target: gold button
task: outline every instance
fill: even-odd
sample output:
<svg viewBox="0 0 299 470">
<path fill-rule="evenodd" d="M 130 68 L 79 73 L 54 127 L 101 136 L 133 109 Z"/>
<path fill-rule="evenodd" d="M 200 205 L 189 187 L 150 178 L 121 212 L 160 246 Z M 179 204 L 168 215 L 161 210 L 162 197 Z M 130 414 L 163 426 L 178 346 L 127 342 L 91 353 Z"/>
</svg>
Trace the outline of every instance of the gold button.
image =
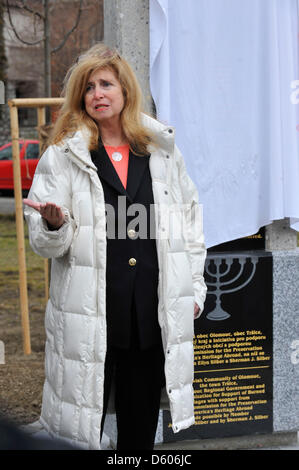
<svg viewBox="0 0 299 470">
<path fill-rule="evenodd" d="M 129 265 L 131 266 L 135 266 L 136 264 L 136 259 L 134 258 L 130 258 L 129 261 Z"/>
<path fill-rule="evenodd" d="M 131 237 L 131 239 L 135 237 L 136 235 L 136 231 L 134 229 L 130 229 L 129 231 L 128 229 L 128 235 L 130 239 Z"/>
</svg>

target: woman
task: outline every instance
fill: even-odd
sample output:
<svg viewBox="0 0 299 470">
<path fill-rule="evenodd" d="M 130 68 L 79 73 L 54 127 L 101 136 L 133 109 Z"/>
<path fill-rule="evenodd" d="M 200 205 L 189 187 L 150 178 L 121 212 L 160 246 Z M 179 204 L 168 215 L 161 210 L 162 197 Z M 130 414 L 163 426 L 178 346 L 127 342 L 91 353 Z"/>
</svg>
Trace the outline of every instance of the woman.
<svg viewBox="0 0 299 470">
<path fill-rule="evenodd" d="M 46 312 L 46 374 L 40 423 L 51 434 L 61 436 L 91 449 L 99 448 L 112 382 L 114 383 L 118 438 L 117 449 L 153 449 L 162 387 L 166 385 L 174 433 L 194 424 L 193 401 L 193 317 L 197 318 L 202 310 L 206 292 L 203 276 L 204 263 L 206 254 L 196 189 L 186 172 L 182 157 L 174 142 L 174 130 L 141 112 L 141 92 L 132 69 L 124 59 L 104 45 L 98 44 L 82 55 L 67 74 L 64 91 L 65 101 L 55 125 L 50 145 L 40 160 L 26 204 L 25 215 L 29 226 L 30 242 L 34 251 L 43 257 L 52 258 L 50 296 Z"/>
</svg>

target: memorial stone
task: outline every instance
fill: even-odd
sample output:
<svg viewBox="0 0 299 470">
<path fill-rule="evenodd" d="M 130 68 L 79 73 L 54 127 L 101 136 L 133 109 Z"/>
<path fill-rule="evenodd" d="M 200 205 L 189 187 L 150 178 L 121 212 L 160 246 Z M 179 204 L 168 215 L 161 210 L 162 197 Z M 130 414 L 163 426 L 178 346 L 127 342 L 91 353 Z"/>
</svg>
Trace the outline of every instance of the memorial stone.
<svg viewBox="0 0 299 470">
<path fill-rule="evenodd" d="M 272 273 L 272 254 L 263 250 L 249 250 L 250 247 L 264 247 L 264 229 L 254 236 L 250 237 L 216 247 L 208 252 L 205 268 L 205 279 L 208 289 L 204 310 L 199 319 L 195 321 L 194 350 L 194 391 L 195 425 L 177 435 L 172 433 L 169 412 L 165 411 L 163 417 L 163 441 L 227 437 L 263 433 L 271 433 L 273 429 L 273 379 L 272 288 L 273 284 Z M 244 248 L 248 251 L 232 251 L 232 248 Z"/>
</svg>

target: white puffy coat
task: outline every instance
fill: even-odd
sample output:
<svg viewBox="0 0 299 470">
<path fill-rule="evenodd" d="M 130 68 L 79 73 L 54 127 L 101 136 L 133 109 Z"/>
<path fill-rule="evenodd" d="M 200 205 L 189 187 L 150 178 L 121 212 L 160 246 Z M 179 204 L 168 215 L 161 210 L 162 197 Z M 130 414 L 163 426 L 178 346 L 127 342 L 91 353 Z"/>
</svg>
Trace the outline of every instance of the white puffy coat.
<svg viewBox="0 0 299 470">
<path fill-rule="evenodd" d="M 88 150 L 88 132 L 83 128 L 59 146 L 50 146 L 40 159 L 28 197 L 39 202 L 51 201 L 61 206 L 66 213 L 66 222 L 58 231 L 49 231 L 39 213 L 28 207 L 24 211 L 29 228 L 31 248 L 44 258 L 52 258 L 50 294 L 45 317 L 46 340 L 45 363 L 45 380 L 41 415 L 39 422 L 45 430 L 53 436 L 63 437 L 88 449 L 99 449 L 100 429 L 103 405 L 104 367 L 106 348 L 105 273 L 106 261 L 106 233 L 105 204 L 102 186 Z M 206 293 L 203 272 L 206 254 L 196 187 L 187 174 L 183 159 L 174 142 L 174 130 L 143 114 L 143 122 L 156 136 L 159 147 L 150 146 L 150 169 L 154 194 L 159 278 L 158 295 L 159 299 L 158 312 L 165 354 L 165 366 L 166 388 L 174 433 L 186 428 L 194 423 L 193 394 L 193 313 L 195 300 L 202 311 Z M 183 236 L 177 235 L 180 231 L 179 224 L 183 220 Z M 171 222 L 168 226 L 167 217 L 171 211 Z"/>
</svg>

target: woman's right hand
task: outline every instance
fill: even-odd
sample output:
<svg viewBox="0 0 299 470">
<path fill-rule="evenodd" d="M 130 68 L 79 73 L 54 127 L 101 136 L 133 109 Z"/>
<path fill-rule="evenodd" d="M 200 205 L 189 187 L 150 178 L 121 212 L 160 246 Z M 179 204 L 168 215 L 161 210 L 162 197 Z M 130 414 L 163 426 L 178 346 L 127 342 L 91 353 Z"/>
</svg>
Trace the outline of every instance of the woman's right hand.
<svg viewBox="0 0 299 470">
<path fill-rule="evenodd" d="M 39 212 L 43 218 L 47 221 L 49 228 L 53 230 L 58 230 L 63 224 L 65 220 L 65 216 L 61 208 L 54 203 L 49 202 L 43 203 L 39 203 L 34 201 L 30 199 L 23 199 L 23 203 L 28 206 Z"/>
</svg>

